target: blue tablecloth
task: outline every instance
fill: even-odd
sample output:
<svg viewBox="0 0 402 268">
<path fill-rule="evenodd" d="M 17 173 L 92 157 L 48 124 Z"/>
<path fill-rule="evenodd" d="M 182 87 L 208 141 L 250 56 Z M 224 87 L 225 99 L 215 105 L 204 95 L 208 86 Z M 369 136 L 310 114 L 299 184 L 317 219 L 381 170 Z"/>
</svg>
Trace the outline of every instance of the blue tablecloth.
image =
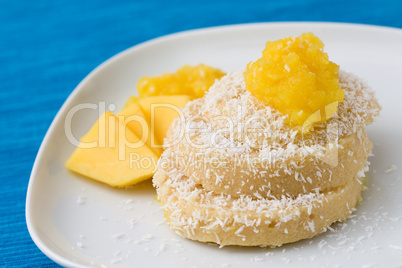
<svg viewBox="0 0 402 268">
<path fill-rule="evenodd" d="M 25 198 L 30 172 L 41 142 L 54 116 L 72 90 L 91 70 L 110 57 L 122 50 L 152 38 L 183 30 L 220 25 L 254 22 L 287 21 L 326 21 L 349 22 L 382 25 L 402 28 L 402 0 L 346 0 L 328 1 L 310 0 L 220 1 L 128 1 L 51 1 L 3 0 L 0 4 L 0 134 L 1 141 L 0 154 L 0 267 L 52 267 L 57 266 L 37 248 L 30 238 L 25 221 Z"/>
</svg>

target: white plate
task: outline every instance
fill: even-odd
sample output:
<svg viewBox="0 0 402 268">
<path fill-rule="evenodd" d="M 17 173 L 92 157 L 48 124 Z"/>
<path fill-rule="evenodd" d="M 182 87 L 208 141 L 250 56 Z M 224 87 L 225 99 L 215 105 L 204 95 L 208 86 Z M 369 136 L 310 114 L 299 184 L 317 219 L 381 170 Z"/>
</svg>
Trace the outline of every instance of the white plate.
<svg viewBox="0 0 402 268">
<path fill-rule="evenodd" d="M 402 108 L 400 101 L 402 97 L 402 31 L 397 29 L 359 25 L 324 23 L 269 23 L 230 26 L 184 32 L 156 39 L 126 50 L 99 66 L 80 83 L 65 103 L 53 122 L 39 151 L 32 173 L 27 194 L 26 217 L 29 231 L 36 245 L 50 258 L 63 266 L 76 267 L 96 266 L 137 267 L 159 267 L 167 264 L 171 267 L 265 267 L 270 264 L 276 267 L 298 267 L 306 265 L 310 267 L 334 266 L 347 267 L 400 267 L 402 263 L 402 182 L 401 178 L 402 162 L 402 126 L 401 122 Z M 368 128 L 369 135 L 375 144 L 368 179 L 369 188 L 364 194 L 364 198 L 353 218 L 342 224 L 334 225 L 334 230 L 307 240 L 274 249 L 233 247 L 225 247 L 219 250 L 217 246 L 185 240 L 179 237 L 163 222 L 163 215 L 158 203 L 154 199 L 155 192 L 149 181 L 129 190 L 115 189 L 70 173 L 63 166 L 75 147 L 67 140 L 64 127 L 66 115 L 71 108 L 83 103 L 98 104 L 103 101 L 121 108 L 126 98 L 135 92 L 136 80 L 145 75 L 156 75 L 168 71 L 173 71 L 185 64 L 197 64 L 202 62 L 229 71 L 236 70 L 259 56 L 266 41 L 299 34 L 311 30 L 323 40 L 331 59 L 344 69 L 364 78 L 375 90 L 383 109 L 380 119 Z M 79 137 L 86 133 L 98 116 L 98 110 L 83 109 L 74 116 L 72 127 L 74 136 Z M 384 173 L 392 163 L 401 169 L 389 173 Z"/>
</svg>

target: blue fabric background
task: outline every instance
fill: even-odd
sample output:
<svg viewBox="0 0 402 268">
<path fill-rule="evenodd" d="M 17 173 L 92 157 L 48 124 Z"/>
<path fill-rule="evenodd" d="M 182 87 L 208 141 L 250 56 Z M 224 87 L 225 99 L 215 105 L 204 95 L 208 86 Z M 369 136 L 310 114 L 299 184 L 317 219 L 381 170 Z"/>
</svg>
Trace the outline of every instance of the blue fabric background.
<svg viewBox="0 0 402 268">
<path fill-rule="evenodd" d="M 349 0 L 323 1 L 316 0 L 246 1 L 233 0 L 229 1 L 137 1 L 30 1 L 2 0 L 0 4 L 0 139 L 0 267 L 53 267 L 57 266 L 40 251 L 31 240 L 25 222 L 25 198 L 30 172 L 41 142 L 54 116 L 74 87 L 95 67 L 113 55 L 129 47 L 152 38 L 183 30 L 220 25 L 254 22 L 287 21 L 324 21 L 349 22 L 390 26 L 402 28 L 402 0 Z"/>
</svg>

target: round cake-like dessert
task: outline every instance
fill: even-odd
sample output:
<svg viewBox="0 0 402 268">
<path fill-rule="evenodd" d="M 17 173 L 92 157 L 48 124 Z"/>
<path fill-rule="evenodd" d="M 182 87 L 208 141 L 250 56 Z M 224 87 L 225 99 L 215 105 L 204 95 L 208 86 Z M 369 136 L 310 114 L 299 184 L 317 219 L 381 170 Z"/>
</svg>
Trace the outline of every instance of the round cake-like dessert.
<svg viewBox="0 0 402 268">
<path fill-rule="evenodd" d="M 226 75 L 212 86 L 204 97 L 188 103 L 183 112 L 185 120 L 176 120 L 170 129 L 165 143 L 166 149 L 162 155 L 157 172 L 153 180 L 167 220 L 171 228 L 184 237 L 195 240 L 223 245 L 264 246 L 275 246 L 311 237 L 326 230 L 332 223 L 348 218 L 361 198 L 365 173 L 368 169 L 368 159 L 372 145 L 366 134 L 366 127 L 379 113 L 380 107 L 371 90 L 355 76 L 339 71 L 339 85 L 345 92 L 344 100 L 340 102 L 336 114 L 324 122 L 315 124 L 312 130 L 304 134 L 286 123 L 287 117 L 258 99 L 246 89 L 243 70 Z"/>
</svg>

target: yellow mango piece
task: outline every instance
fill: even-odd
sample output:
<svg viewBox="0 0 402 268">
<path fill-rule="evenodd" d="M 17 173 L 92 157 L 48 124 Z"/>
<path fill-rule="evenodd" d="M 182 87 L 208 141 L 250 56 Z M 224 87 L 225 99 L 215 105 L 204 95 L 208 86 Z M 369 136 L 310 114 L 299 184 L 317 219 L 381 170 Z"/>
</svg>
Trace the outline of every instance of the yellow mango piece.
<svg viewBox="0 0 402 268">
<path fill-rule="evenodd" d="M 309 125 L 312 121 L 323 122 L 330 118 L 337 110 L 338 103 L 344 99 L 344 90 L 340 88 L 338 74 L 339 66 L 329 60 L 328 54 L 324 52 L 324 45 L 322 41 L 312 33 L 304 33 L 300 36 L 296 37 L 290 37 L 267 43 L 261 58 L 248 64 L 246 72 L 244 74 L 246 88 L 258 98 L 288 117 L 288 122 L 294 126 L 302 126 Z M 314 121 L 311 116 L 321 109 L 322 112 L 317 114 L 320 118 L 316 119 L 314 115 Z"/>
<path fill-rule="evenodd" d="M 219 79 L 226 74 L 220 70 L 204 64 L 200 64 L 196 66 L 186 65 L 177 70 L 176 73 L 166 73 L 161 76 L 150 77 L 146 76 L 140 79 L 137 84 L 137 87 L 140 97 L 144 97 L 166 95 L 188 95 L 192 99 L 203 97 L 205 92 L 208 91 L 209 87 L 214 83 L 216 79 Z"/>
<path fill-rule="evenodd" d="M 122 187 L 132 185 L 152 177 L 156 169 L 157 157 L 138 137 L 111 112 L 107 112 L 103 114 L 86 135 L 82 137 L 80 144 L 66 163 L 66 167 L 70 170 L 101 182 L 117 187 Z"/>
<path fill-rule="evenodd" d="M 162 148 L 152 148 L 151 143 L 151 137 L 150 126 L 146 119 L 144 114 L 141 109 L 141 108 L 137 102 L 139 98 L 137 97 L 131 97 L 128 99 L 135 98 L 135 102 L 128 106 L 124 108 L 118 113 L 116 115 L 120 121 L 121 121 L 138 137 L 142 139 L 145 144 L 149 148 L 159 157 L 162 152 Z"/>
<path fill-rule="evenodd" d="M 136 103 L 138 99 L 138 97 L 134 96 L 130 96 L 126 101 L 125 105 L 124 105 L 123 109 L 126 108 L 132 104 Z"/>
<path fill-rule="evenodd" d="M 190 101 L 190 96 L 186 95 L 176 95 L 172 96 L 160 96 L 140 98 L 138 99 L 138 103 L 144 113 L 145 117 L 150 125 L 151 133 L 154 133 L 154 139 L 151 135 L 151 144 L 152 148 L 156 147 L 161 148 L 163 144 L 163 140 L 166 136 L 169 128 L 175 118 L 182 115 L 180 109 L 184 108 L 186 104 Z"/>
</svg>

